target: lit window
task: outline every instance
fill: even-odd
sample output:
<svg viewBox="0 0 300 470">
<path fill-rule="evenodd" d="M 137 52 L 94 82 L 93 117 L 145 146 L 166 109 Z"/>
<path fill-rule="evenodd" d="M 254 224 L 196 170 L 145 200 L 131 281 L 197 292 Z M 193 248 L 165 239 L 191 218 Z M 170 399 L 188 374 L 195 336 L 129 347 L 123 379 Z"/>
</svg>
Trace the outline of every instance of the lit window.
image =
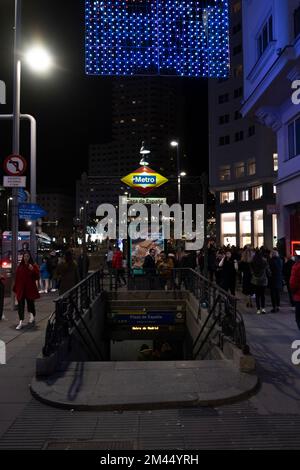
<svg viewBox="0 0 300 470">
<path fill-rule="evenodd" d="M 235 170 L 235 176 L 236 178 L 240 178 L 245 176 L 245 165 L 244 163 L 240 163 L 236 165 Z"/>
<path fill-rule="evenodd" d="M 256 173 L 256 161 L 254 160 L 250 160 L 248 163 L 248 175 L 250 176 L 254 176 Z"/>
<path fill-rule="evenodd" d="M 222 204 L 227 203 L 229 203 L 234 202 L 235 198 L 235 193 L 233 192 L 221 192 L 220 195 L 220 201 Z"/>
<path fill-rule="evenodd" d="M 220 167 L 219 172 L 219 177 L 220 181 L 227 181 L 231 179 L 231 171 L 230 166 L 223 166 L 225 167 Z"/>
<path fill-rule="evenodd" d="M 252 243 L 252 224 L 251 213 L 250 211 L 248 212 L 244 212 L 240 213 L 240 247 L 244 247 L 247 245 L 251 245 Z"/>
<path fill-rule="evenodd" d="M 278 171 L 278 155 L 279 154 L 275 153 L 273 155 L 273 167 L 275 172 Z"/>
<path fill-rule="evenodd" d="M 277 186 L 273 185 L 273 194 L 277 194 Z"/>
<path fill-rule="evenodd" d="M 253 188 L 252 189 L 252 199 L 254 200 L 258 200 L 262 198 L 263 196 L 263 188 L 262 186 L 258 186 Z"/>
<path fill-rule="evenodd" d="M 245 202 L 249 201 L 249 190 L 242 190 L 244 191 L 240 191 L 239 196 L 239 201 L 241 202 Z"/>
<path fill-rule="evenodd" d="M 224 214 L 221 214 L 221 243 L 224 245 L 236 245 L 237 238 L 236 229 L 236 213 L 228 213 Z"/>
<path fill-rule="evenodd" d="M 254 242 L 255 248 L 259 248 L 263 246 L 264 244 L 264 211 L 262 210 L 257 210 L 259 211 L 254 211 Z"/>
<path fill-rule="evenodd" d="M 273 41 L 273 19 L 272 14 L 264 24 L 258 36 L 257 40 L 257 44 L 258 58 L 260 58 L 263 54 L 267 48 L 269 44 Z"/>
</svg>

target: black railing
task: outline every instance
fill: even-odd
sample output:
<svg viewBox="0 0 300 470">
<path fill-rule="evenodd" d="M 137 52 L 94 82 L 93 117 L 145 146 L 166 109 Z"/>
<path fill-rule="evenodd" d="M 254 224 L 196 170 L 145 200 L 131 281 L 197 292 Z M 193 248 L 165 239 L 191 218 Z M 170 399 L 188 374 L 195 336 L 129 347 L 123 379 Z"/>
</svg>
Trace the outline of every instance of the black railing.
<svg viewBox="0 0 300 470">
<path fill-rule="evenodd" d="M 101 360 L 101 353 L 86 322 L 83 317 L 85 312 L 101 292 L 103 285 L 103 278 L 98 270 L 89 276 L 81 282 L 55 300 L 55 310 L 49 319 L 46 331 L 45 344 L 43 348 L 43 355 L 46 357 L 57 351 L 59 347 L 66 339 L 70 338 L 71 333 L 74 329 L 82 341 L 83 346 L 90 357 Z M 82 332 L 85 331 L 86 335 Z"/>
</svg>

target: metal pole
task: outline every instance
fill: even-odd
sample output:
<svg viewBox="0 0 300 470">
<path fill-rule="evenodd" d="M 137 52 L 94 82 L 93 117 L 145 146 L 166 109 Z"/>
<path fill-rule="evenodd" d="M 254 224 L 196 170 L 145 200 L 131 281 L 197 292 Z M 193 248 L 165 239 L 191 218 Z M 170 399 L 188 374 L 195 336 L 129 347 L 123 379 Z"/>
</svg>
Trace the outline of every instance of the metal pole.
<svg viewBox="0 0 300 470">
<path fill-rule="evenodd" d="M 206 173 L 201 174 L 202 197 L 202 201 L 204 206 L 204 271 L 203 273 L 206 278 L 208 277 L 208 247 L 207 242 L 208 244 L 207 235 L 207 207 L 208 199 L 207 201 L 208 183 L 208 178 Z"/>
<path fill-rule="evenodd" d="M 180 160 L 179 147 L 179 143 L 178 141 L 177 148 L 177 161 L 178 185 L 178 203 L 181 204 L 181 184 L 180 167 Z"/>
<path fill-rule="evenodd" d="M 14 38 L 14 66 L 13 103 L 13 154 L 19 154 L 20 150 L 20 96 L 21 74 L 21 63 L 19 54 L 20 38 L 21 10 L 21 0 L 15 0 L 15 15 Z M 18 231 L 19 227 L 18 220 L 18 189 L 13 187 L 12 194 L 13 199 L 12 204 L 12 276 L 14 280 L 18 262 Z M 12 303 L 14 307 L 14 295 L 13 290 L 11 291 L 12 297 Z"/>
<path fill-rule="evenodd" d="M 30 180 L 30 188 L 31 202 L 36 204 L 36 165 L 37 143 L 37 128 L 36 119 L 32 115 L 26 114 L 21 114 L 19 118 L 29 120 L 30 124 L 30 165 L 31 169 Z M 36 221 L 33 221 L 31 228 L 31 252 L 35 260 L 37 255 L 36 230 Z M 0 120 L 4 120 L 13 119 L 13 114 L 9 114 L 5 115 L 0 115 Z"/>
</svg>

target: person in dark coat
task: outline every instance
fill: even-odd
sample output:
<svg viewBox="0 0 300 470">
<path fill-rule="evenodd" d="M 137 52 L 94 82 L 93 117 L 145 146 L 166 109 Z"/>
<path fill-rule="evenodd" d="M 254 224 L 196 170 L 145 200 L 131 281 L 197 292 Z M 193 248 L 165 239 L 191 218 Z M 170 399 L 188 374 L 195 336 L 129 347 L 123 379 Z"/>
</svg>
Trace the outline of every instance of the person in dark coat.
<svg viewBox="0 0 300 470">
<path fill-rule="evenodd" d="M 18 307 L 19 323 L 16 328 L 18 330 L 22 329 L 23 325 L 25 308 L 25 300 L 27 303 L 28 313 L 30 314 L 29 323 L 34 323 L 35 321 L 36 313 L 34 301 L 40 297 L 37 286 L 37 282 L 40 276 L 38 265 L 34 263 L 31 255 L 28 251 L 23 254 L 21 262 L 17 269 L 13 291 L 16 295 L 16 298 L 18 302 Z"/>
<path fill-rule="evenodd" d="M 147 279 L 148 279 L 149 285 L 149 289 L 152 290 L 155 288 L 156 267 L 155 255 L 155 251 L 154 249 L 150 249 L 149 254 L 145 257 L 143 265 L 143 269 Z"/>
<path fill-rule="evenodd" d="M 226 291 L 230 291 L 233 296 L 235 296 L 236 288 L 236 276 L 238 268 L 237 260 L 233 259 L 231 251 L 227 250 L 225 255 L 219 264 L 219 267 L 222 268 L 222 283 L 221 287 Z"/>
<path fill-rule="evenodd" d="M 217 259 L 217 254 L 215 246 L 213 242 L 211 242 L 208 248 L 207 252 L 207 256 L 208 270 L 209 279 L 212 283 L 216 279 L 214 279 L 217 268 L 217 262 L 216 257 Z"/>
<path fill-rule="evenodd" d="M 252 275 L 251 282 L 253 284 L 255 291 L 256 302 L 257 310 L 257 314 L 266 314 L 265 305 L 265 289 L 268 284 L 268 275 L 269 269 L 268 264 L 266 260 L 263 256 L 261 251 L 257 250 L 252 261 L 250 265 Z"/>
<path fill-rule="evenodd" d="M 81 248 L 81 251 L 79 256 L 77 260 L 79 274 L 80 280 L 82 280 L 86 278 L 88 274 L 89 268 L 89 258 L 86 251 L 86 248 Z"/>
<path fill-rule="evenodd" d="M 272 308 L 271 313 L 275 313 L 279 311 L 280 307 L 280 296 L 283 284 L 283 263 L 281 259 L 277 250 L 273 250 L 269 261 L 270 275 L 269 282 L 271 297 L 272 304 Z"/>
<path fill-rule="evenodd" d="M 72 288 L 79 283 L 79 275 L 77 263 L 73 259 L 73 255 L 71 251 L 67 251 L 65 254 L 65 259 L 62 263 L 58 264 L 56 271 L 55 276 L 58 281 L 59 287 L 59 295 L 63 294 Z"/>
<path fill-rule="evenodd" d="M 291 305 L 293 308 L 295 305 L 295 301 L 294 303 L 293 295 L 290 288 L 290 280 L 293 267 L 295 263 L 295 258 L 293 257 L 289 257 L 285 259 L 285 262 L 283 266 L 283 275 L 285 283 L 287 287 L 288 292 Z"/>
<path fill-rule="evenodd" d="M 252 275 L 250 265 L 252 261 L 254 254 L 251 248 L 246 248 L 242 254 L 241 260 L 239 264 L 239 269 L 242 274 L 242 292 L 247 298 L 247 307 L 252 308 L 252 296 L 254 293 L 254 288 L 251 281 Z"/>
</svg>

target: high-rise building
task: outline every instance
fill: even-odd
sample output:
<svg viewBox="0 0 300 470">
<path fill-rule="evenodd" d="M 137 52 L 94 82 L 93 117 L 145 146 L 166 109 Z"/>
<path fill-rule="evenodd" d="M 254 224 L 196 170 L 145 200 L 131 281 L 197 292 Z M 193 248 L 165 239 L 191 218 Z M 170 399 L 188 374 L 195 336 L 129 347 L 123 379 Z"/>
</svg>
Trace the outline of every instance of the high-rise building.
<svg viewBox="0 0 300 470">
<path fill-rule="evenodd" d="M 243 2 L 244 6 L 243 20 L 244 38 L 244 63 L 245 67 L 244 82 L 245 91 L 242 112 L 244 116 L 254 117 L 273 132 L 277 138 L 278 156 L 278 177 L 276 182 L 278 201 L 278 237 L 281 242 L 280 246 L 285 248 L 287 252 L 294 254 L 296 249 L 300 250 L 300 98 L 300 5 L 299 0 L 254 0 Z"/>
<path fill-rule="evenodd" d="M 181 81 L 177 79 L 159 77 L 136 77 L 127 79 L 117 78 L 113 81 L 112 102 L 112 141 L 106 144 L 95 144 L 90 146 L 88 175 L 82 175 L 81 181 L 77 181 L 77 214 L 83 205 L 89 200 L 89 213 L 95 213 L 97 206 L 102 203 L 112 203 L 117 204 L 119 195 L 123 195 L 126 190 L 120 179 L 140 166 L 141 155 L 140 151 L 143 141 L 145 146 L 151 153 L 148 158 L 150 166 L 157 171 L 167 176 L 176 175 L 176 152 L 170 146 L 170 141 L 175 138 L 182 139 L 178 130 L 182 129 L 181 122 L 183 112 L 181 88 Z M 161 191 L 172 193 L 170 186 Z"/>
<path fill-rule="evenodd" d="M 231 57 L 231 73 L 229 79 L 224 80 L 210 79 L 209 84 L 209 116 L 210 138 L 210 190 L 215 193 L 217 206 L 216 215 L 217 241 L 222 245 L 233 245 L 243 247 L 247 245 L 272 247 L 277 241 L 277 235 L 276 212 L 275 208 L 276 198 L 274 187 L 277 165 L 276 141 L 271 131 L 264 127 L 251 117 L 243 118 L 240 111 L 244 94 L 243 87 L 244 68 L 243 59 L 242 8 L 242 0 L 233 0 L 230 9 L 231 22 L 230 35 Z"/>
</svg>

